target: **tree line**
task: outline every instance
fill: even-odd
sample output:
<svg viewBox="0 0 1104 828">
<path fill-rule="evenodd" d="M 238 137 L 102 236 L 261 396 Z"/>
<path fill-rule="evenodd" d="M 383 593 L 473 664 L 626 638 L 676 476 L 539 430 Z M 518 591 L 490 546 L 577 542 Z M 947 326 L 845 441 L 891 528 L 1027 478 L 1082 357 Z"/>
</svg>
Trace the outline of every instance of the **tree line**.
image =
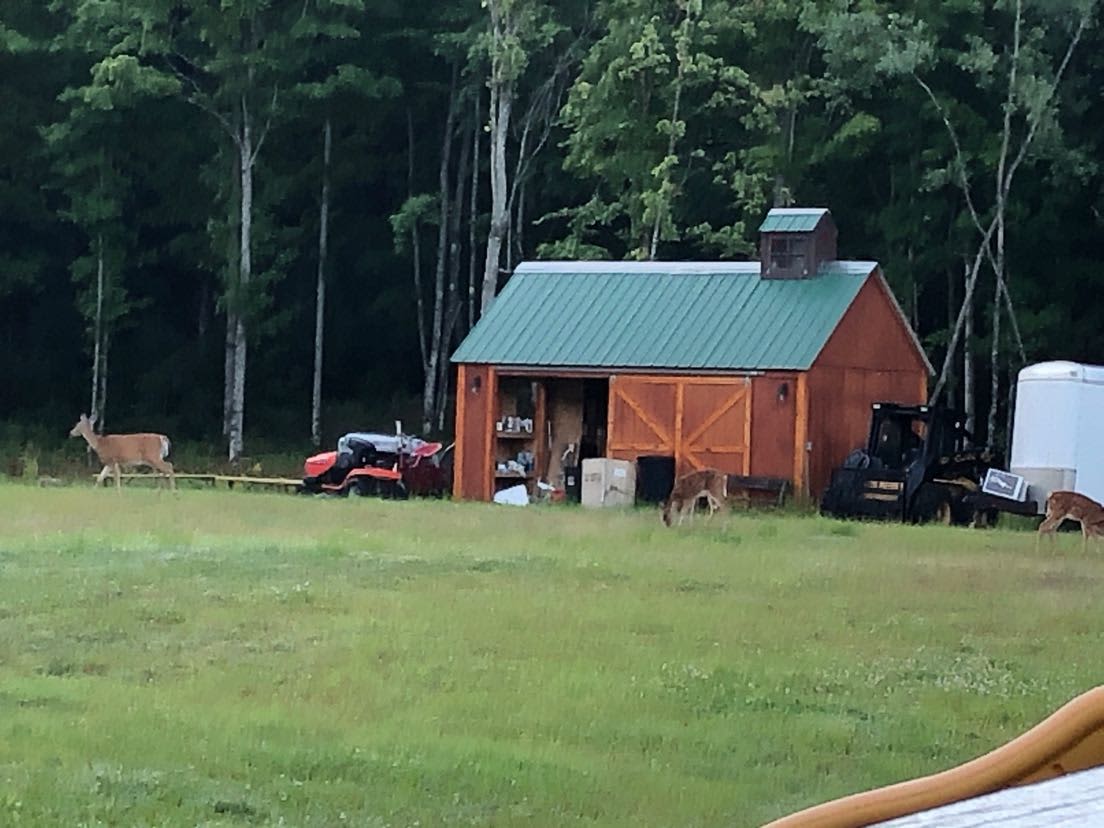
<svg viewBox="0 0 1104 828">
<path fill-rule="evenodd" d="M 374 0 L 6 0 L 0 14 L 0 296 L 0 421 L 61 429 L 82 409 L 113 427 L 149 427 L 224 445 L 234 461 L 252 440 L 320 442 L 345 429 L 389 422 L 400 411 L 426 432 L 448 432 L 452 388 L 448 357 L 524 258 L 726 259 L 754 257 L 757 226 L 770 205 L 828 206 L 840 229 L 840 256 L 878 260 L 937 369 L 932 395 L 966 409 L 978 435 L 1006 444 L 1016 370 L 1027 362 L 1060 357 L 1104 363 L 1101 251 L 1101 36 L 1095 0 L 956 2 L 857 0 L 498 0 L 410 3 Z"/>
</svg>

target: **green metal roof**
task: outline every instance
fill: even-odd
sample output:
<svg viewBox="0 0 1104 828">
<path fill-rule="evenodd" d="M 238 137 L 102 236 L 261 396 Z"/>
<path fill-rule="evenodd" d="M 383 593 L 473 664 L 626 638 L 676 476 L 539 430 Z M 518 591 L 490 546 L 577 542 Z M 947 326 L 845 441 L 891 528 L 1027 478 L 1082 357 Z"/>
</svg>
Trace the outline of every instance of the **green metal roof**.
<svg viewBox="0 0 1104 828">
<path fill-rule="evenodd" d="M 823 264 L 817 276 L 810 279 L 761 279 L 758 262 L 716 263 L 531 262 L 521 264 L 496 301 L 455 353 L 453 362 L 537 367 L 738 370 L 779 369 L 808 370 L 875 266 L 875 262 L 832 262 Z"/>
<path fill-rule="evenodd" d="M 760 227 L 758 232 L 811 232 L 828 212 L 826 208 L 775 208 L 770 210 Z"/>
</svg>

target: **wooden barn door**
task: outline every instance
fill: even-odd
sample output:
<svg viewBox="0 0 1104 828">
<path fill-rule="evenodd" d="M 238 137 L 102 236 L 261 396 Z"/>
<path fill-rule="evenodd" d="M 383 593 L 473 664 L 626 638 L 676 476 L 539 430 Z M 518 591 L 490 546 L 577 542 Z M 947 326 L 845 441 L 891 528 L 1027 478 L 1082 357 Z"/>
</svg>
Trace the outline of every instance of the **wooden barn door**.
<svg viewBox="0 0 1104 828">
<path fill-rule="evenodd" d="M 748 475 L 750 471 L 751 385 L 750 378 L 721 380 L 688 379 L 683 387 L 681 456 L 677 453 L 679 473 L 713 467 L 731 474 Z"/>
<path fill-rule="evenodd" d="M 607 454 L 612 457 L 634 461 L 640 455 L 677 455 L 676 426 L 678 415 L 679 382 L 677 378 L 624 376 L 615 376 L 610 378 L 607 442 Z"/>
<path fill-rule="evenodd" d="M 658 377 L 650 376 L 617 376 L 611 378 L 607 451 L 609 456 L 632 461 L 642 455 L 670 455 L 675 457 L 678 475 L 704 468 L 716 468 L 732 474 L 748 474 L 750 469 L 751 383 L 749 378 Z"/>
</svg>

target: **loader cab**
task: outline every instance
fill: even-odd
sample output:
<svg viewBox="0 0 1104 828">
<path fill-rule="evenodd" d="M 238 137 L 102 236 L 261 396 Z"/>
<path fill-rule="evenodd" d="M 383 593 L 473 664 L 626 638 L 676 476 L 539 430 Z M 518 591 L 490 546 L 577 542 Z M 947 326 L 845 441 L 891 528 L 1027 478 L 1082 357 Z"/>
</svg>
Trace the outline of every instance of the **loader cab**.
<svg viewBox="0 0 1104 828">
<path fill-rule="evenodd" d="M 905 470 L 920 461 L 925 466 L 937 458 L 954 454 L 965 449 L 970 436 L 964 427 L 963 416 L 952 410 L 922 406 L 904 406 L 886 403 L 875 403 L 872 407 L 871 427 L 867 449 L 873 467 L 891 470 Z"/>
</svg>

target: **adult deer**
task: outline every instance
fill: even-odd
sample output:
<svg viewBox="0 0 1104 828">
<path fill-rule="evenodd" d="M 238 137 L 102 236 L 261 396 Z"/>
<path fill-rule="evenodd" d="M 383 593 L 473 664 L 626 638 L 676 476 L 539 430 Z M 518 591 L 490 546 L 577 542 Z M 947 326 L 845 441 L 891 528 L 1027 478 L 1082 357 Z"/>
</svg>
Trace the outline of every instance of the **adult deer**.
<svg viewBox="0 0 1104 828">
<path fill-rule="evenodd" d="M 715 511 L 724 507 L 727 496 L 727 474 L 713 469 L 706 469 L 689 473 L 677 479 L 662 511 L 663 522 L 669 527 L 672 523 L 672 512 L 677 516 L 677 522 L 679 526 L 687 514 L 692 515 L 700 498 L 705 497 L 709 507 L 711 517 Z"/>
<path fill-rule="evenodd" d="M 1052 542 L 1059 526 L 1067 518 L 1078 522 L 1081 526 L 1083 538 L 1083 552 L 1087 549 L 1089 536 L 1104 537 L 1104 506 L 1089 497 L 1070 491 L 1056 491 L 1051 493 L 1046 502 L 1046 517 L 1039 527 L 1037 537 L 1036 548 L 1037 552 L 1043 534 L 1050 535 Z"/>
<path fill-rule="evenodd" d="M 113 469 L 117 490 L 121 490 L 121 468 L 149 467 L 169 476 L 171 488 L 176 489 L 173 465 L 166 460 L 172 444 L 165 435 L 150 433 L 107 435 L 97 435 L 93 429 L 94 422 L 82 413 L 79 420 L 70 432 L 70 437 L 82 436 L 98 457 L 104 467 L 97 478 L 97 485 L 101 485 Z"/>
</svg>

